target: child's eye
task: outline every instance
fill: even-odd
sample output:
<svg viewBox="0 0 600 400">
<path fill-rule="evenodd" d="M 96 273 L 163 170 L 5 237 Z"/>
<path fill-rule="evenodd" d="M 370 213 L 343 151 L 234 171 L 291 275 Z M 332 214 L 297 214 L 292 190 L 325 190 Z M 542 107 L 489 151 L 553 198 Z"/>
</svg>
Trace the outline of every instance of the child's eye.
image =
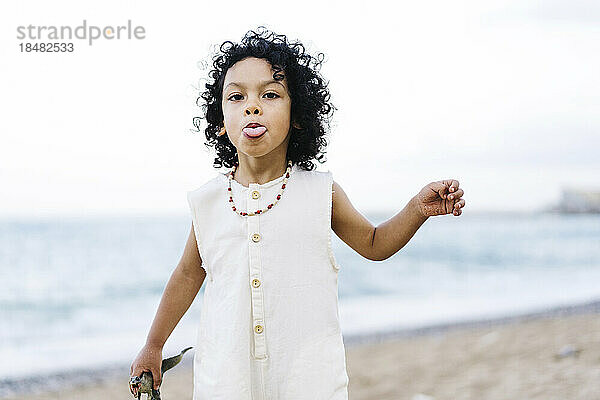
<svg viewBox="0 0 600 400">
<path fill-rule="evenodd" d="M 275 97 L 269 97 L 267 98 L 273 99 L 279 97 L 279 96 L 277 93 L 273 92 L 269 92 L 265 94 L 265 96 L 272 95 Z M 243 96 L 240 94 L 234 94 L 229 97 L 228 100 L 242 100 L 240 99 L 236 99 L 233 97 L 239 96 Z"/>
<path fill-rule="evenodd" d="M 242 96 L 239 94 L 235 94 L 231 96 L 227 99 L 229 100 L 231 100 L 236 96 Z"/>
</svg>

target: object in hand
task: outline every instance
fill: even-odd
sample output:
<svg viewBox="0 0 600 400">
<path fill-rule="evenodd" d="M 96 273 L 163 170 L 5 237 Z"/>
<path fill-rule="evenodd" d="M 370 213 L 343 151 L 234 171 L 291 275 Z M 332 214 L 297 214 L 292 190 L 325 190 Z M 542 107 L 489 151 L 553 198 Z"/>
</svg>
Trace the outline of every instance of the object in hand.
<svg viewBox="0 0 600 400">
<path fill-rule="evenodd" d="M 139 376 L 132 376 L 129 383 L 130 390 L 134 397 L 140 399 L 142 393 L 147 394 L 147 400 L 161 400 L 160 391 L 153 388 L 154 384 L 152 374 L 146 370 Z M 162 360 L 161 367 L 161 379 L 165 372 L 178 364 L 182 359 L 184 353 L 193 348 L 189 347 L 185 349 L 178 355 Z"/>
</svg>

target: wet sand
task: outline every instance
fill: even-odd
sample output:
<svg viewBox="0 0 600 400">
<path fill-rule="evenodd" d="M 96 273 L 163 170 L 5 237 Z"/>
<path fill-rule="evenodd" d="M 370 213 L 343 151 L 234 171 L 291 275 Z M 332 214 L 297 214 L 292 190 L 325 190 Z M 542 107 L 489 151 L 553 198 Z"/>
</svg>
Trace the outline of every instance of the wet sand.
<svg viewBox="0 0 600 400">
<path fill-rule="evenodd" d="M 600 314 L 579 307 L 577 312 L 554 312 L 531 317 L 472 324 L 448 326 L 398 334 L 394 337 L 371 339 L 372 343 L 351 342 L 346 345 L 350 400 L 376 399 L 381 400 L 483 399 L 488 400 L 503 399 L 600 399 Z M 31 394 L 3 398 L 14 400 L 79 399 L 96 400 L 133 398 L 128 389 L 128 368 L 112 372 L 103 383 L 41 394 Z M 192 400 L 192 363 L 182 363 L 166 375 L 161 389 L 164 399 Z M 561 358 L 554 357 L 567 345 L 579 351 Z"/>
</svg>

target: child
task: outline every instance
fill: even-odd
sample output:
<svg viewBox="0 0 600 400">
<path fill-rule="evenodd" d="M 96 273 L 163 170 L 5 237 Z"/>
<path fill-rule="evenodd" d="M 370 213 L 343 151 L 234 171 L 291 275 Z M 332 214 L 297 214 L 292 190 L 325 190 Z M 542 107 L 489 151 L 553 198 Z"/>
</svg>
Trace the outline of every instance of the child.
<svg viewBox="0 0 600 400">
<path fill-rule="evenodd" d="M 192 216 L 192 226 L 183 256 L 167 285 L 145 346 L 131 366 L 131 376 L 139 376 L 144 370 L 153 372 L 156 389 L 160 384 L 159 371 L 163 345 L 207 278 L 194 359 L 194 400 L 215 399 L 312 399 L 347 399 L 348 376 L 346 372 L 345 351 L 339 324 L 337 277 L 340 266 L 336 261 L 331 246 L 331 227 L 345 243 L 368 260 L 385 260 L 404 246 L 429 216 L 449 214 L 460 215 L 465 204 L 458 181 L 450 179 L 429 183 L 393 218 L 375 227 L 355 209 L 330 172 L 315 171 L 311 161 L 326 146 L 323 123 L 333 107 L 329 102 L 329 92 L 316 70 L 319 65 L 299 43 L 288 43 L 283 35 L 271 35 L 249 31 L 239 45 L 227 41 L 220 47 L 223 54 L 214 58 L 213 80 L 204 94 L 207 142 L 216 148 L 215 166 L 232 168 L 187 194 Z"/>
</svg>

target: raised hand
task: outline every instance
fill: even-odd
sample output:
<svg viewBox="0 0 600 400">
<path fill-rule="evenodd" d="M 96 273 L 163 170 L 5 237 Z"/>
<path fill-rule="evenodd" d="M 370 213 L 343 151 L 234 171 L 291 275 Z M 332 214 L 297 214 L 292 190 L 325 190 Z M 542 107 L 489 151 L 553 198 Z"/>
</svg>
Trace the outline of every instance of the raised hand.
<svg viewBox="0 0 600 400">
<path fill-rule="evenodd" d="M 461 198 L 464 194 L 463 190 L 459 188 L 459 181 L 452 179 L 448 179 L 430 183 L 424 187 L 415 197 L 417 206 L 420 213 L 425 217 L 449 214 L 451 213 L 456 216 L 462 215 L 462 209 L 465 205 L 465 200 Z"/>
</svg>

